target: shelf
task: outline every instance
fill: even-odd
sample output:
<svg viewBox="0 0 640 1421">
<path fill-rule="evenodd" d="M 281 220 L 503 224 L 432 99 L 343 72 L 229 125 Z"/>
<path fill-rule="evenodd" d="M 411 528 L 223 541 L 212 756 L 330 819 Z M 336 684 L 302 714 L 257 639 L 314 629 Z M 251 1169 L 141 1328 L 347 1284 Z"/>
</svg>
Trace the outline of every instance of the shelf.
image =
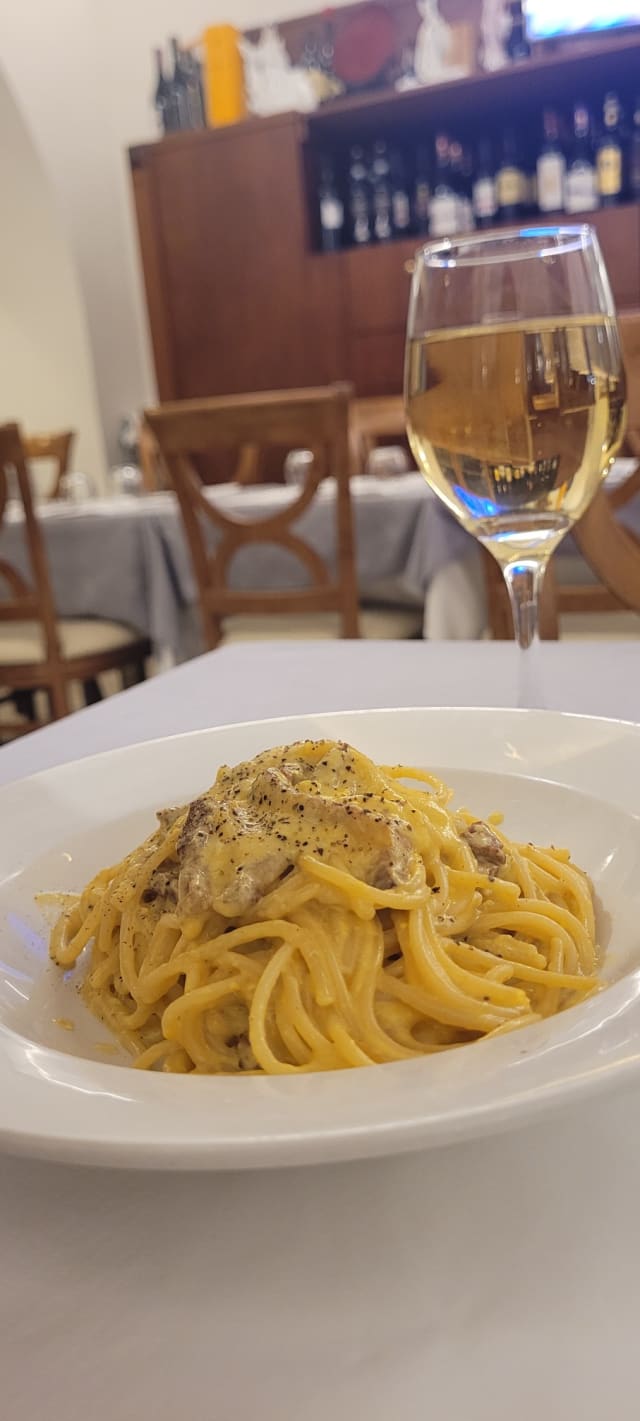
<svg viewBox="0 0 640 1421">
<path fill-rule="evenodd" d="M 559 103 L 559 95 L 566 95 L 567 102 L 613 87 L 623 90 L 640 82 L 640 33 L 635 32 L 603 43 L 588 43 L 572 49 L 560 49 L 492 74 L 480 72 L 446 83 L 398 93 L 394 90 L 367 93 L 331 101 L 307 117 L 309 138 L 314 145 L 346 141 L 427 123 L 443 125 L 454 121 L 461 125 L 477 124 L 478 118 L 508 123 L 511 110 L 521 111 L 536 104 Z"/>
<path fill-rule="evenodd" d="M 454 242 L 458 235 L 462 240 L 465 235 L 489 238 L 497 234 L 516 231 L 521 228 L 536 228 L 591 225 L 597 230 L 617 225 L 616 218 L 623 225 L 640 220 L 640 203 L 630 201 L 584 213 L 569 214 L 563 213 L 531 213 L 517 221 L 496 222 L 492 227 L 465 234 L 451 234 L 450 239 Z M 386 242 L 372 242 L 361 246 L 356 244 L 346 245 L 336 252 L 317 251 L 313 254 L 322 260 L 334 260 L 338 257 L 359 257 L 372 252 L 397 252 L 400 261 L 407 261 L 423 246 L 432 240 L 429 235 L 417 235 L 395 237 Z M 449 240 L 446 235 L 433 240 Z"/>
</svg>

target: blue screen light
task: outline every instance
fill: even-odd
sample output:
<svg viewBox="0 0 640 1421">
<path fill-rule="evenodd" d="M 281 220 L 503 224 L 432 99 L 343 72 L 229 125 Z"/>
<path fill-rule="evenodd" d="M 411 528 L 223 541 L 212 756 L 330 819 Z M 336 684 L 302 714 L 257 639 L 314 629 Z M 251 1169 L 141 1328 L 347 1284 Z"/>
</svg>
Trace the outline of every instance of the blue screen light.
<svg viewBox="0 0 640 1421">
<path fill-rule="evenodd" d="M 572 35 L 640 24 L 640 0 L 526 0 L 527 33 L 530 39 L 535 41 L 565 35 Z"/>
</svg>

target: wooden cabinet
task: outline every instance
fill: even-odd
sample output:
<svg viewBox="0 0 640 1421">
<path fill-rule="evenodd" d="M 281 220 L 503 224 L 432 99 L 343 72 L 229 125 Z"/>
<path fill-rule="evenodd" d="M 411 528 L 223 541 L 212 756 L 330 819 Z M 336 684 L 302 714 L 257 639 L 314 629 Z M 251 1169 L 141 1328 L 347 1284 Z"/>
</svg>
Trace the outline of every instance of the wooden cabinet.
<svg viewBox="0 0 640 1421">
<path fill-rule="evenodd" d="M 296 115 L 211 133 L 189 134 L 132 151 L 131 158 L 141 247 L 160 397 L 167 399 L 326 383 L 340 375 L 341 274 L 309 250 L 301 123 Z"/>
</svg>

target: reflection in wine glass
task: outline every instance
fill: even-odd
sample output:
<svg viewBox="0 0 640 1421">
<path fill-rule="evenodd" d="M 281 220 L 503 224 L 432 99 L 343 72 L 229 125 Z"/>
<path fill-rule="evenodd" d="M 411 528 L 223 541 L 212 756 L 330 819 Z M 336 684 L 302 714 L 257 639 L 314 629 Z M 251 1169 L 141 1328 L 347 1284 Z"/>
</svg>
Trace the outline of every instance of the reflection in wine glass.
<svg viewBox="0 0 640 1421">
<path fill-rule="evenodd" d="M 622 441 L 626 420 L 626 389 L 617 324 L 609 283 L 595 234 L 586 227 L 535 229 L 489 238 L 482 236 L 426 245 L 417 256 L 410 307 L 406 365 L 407 420 L 410 443 L 426 480 L 460 522 L 488 548 L 502 568 L 510 595 L 518 643 L 525 652 L 537 638 L 540 588 L 550 556 L 592 500 Z"/>
</svg>

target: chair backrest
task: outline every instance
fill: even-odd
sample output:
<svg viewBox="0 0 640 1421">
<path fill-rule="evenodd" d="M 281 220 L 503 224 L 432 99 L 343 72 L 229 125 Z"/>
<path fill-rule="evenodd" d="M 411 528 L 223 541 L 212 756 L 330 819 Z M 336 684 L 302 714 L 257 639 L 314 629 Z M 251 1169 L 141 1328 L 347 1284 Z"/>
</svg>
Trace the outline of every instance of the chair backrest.
<svg viewBox="0 0 640 1421">
<path fill-rule="evenodd" d="M 171 482 L 156 439 L 144 416 L 140 421 L 138 438 L 139 450 L 139 458 L 143 487 L 146 492 L 154 492 L 168 488 Z M 233 472 L 233 481 L 244 486 L 259 482 L 259 448 L 252 443 L 240 447 Z"/>
<path fill-rule="evenodd" d="M 629 419 L 628 426 L 630 431 L 640 432 L 640 310 L 630 310 L 619 313 L 618 319 L 622 348 L 627 378 L 627 394 Z"/>
<path fill-rule="evenodd" d="M 220 642 L 223 618 L 241 613 L 258 614 L 331 611 L 340 612 L 343 636 L 358 636 L 357 592 L 348 463 L 350 386 L 339 385 L 323 388 L 180 402 L 147 411 L 145 417 L 152 430 L 178 496 L 196 577 L 207 645 L 213 648 Z M 312 449 L 318 452 L 304 486 L 290 504 L 266 518 L 251 522 L 228 517 L 205 495 L 191 459 L 221 445 Z M 297 591 L 268 587 L 243 591 L 228 588 L 227 577 L 232 560 L 241 548 L 275 543 L 302 562 L 311 584 Z M 335 572 L 292 526 L 314 501 L 325 471 L 335 477 Z M 213 524 L 217 538 L 213 551 L 204 531 Z"/>
<path fill-rule="evenodd" d="M 26 459 L 30 461 L 44 459 L 51 460 L 55 463 L 54 484 L 48 496 L 53 499 L 60 497 L 62 480 L 69 467 L 71 451 L 75 436 L 75 431 L 63 431 L 58 433 L 42 434 L 22 437 Z"/>
<path fill-rule="evenodd" d="M 350 417 L 350 448 L 352 473 L 365 473 L 368 457 L 379 441 L 388 442 L 391 438 L 400 445 L 406 442 L 406 420 L 404 402 L 402 395 L 362 398 L 352 401 Z"/>
<path fill-rule="evenodd" d="M 575 539 L 584 557 L 599 579 L 620 602 L 630 609 L 640 612 L 640 542 L 617 521 L 610 500 L 602 489 L 574 530 Z"/>
<path fill-rule="evenodd" d="M 60 654 L 51 586 L 41 530 L 34 511 L 31 485 L 26 465 L 26 452 L 19 428 L 16 424 L 0 425 L 0 533 L 4 522 L 8 502 L 10 485 L 9 477 L 11 473 L 24 509 L 24 536 L 32 582 L 27 581 L 23 573 L 0 554 L 0 621 L 36 621 L 40 623 L 44 634 L 48 666 L 58 666 Z"/>
</svg>

